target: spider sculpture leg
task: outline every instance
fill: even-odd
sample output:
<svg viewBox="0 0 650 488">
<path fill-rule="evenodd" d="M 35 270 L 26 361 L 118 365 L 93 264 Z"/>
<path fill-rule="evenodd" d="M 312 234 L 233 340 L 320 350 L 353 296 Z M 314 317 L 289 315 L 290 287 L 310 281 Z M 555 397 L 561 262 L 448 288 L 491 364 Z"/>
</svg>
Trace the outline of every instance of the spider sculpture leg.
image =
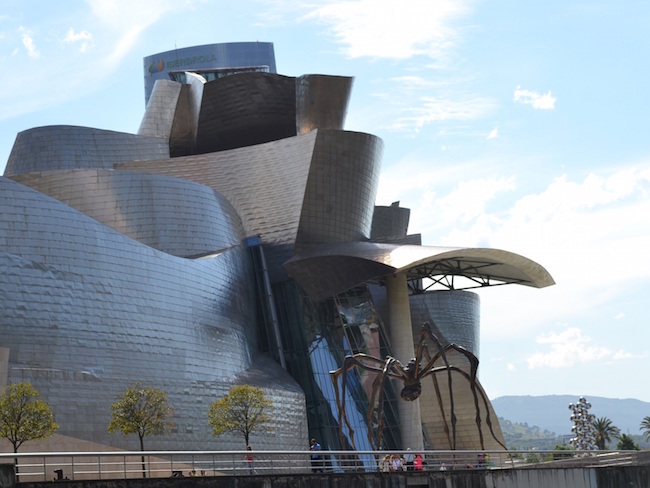
<svg viewBox="0 0 650 488">
<path fill-rule="evenodd" d="M 501 442 L 494 432 L 489 412 L 489 403 L 487 397 L 483 391 L 477 388 L 476 391 L 478 397 L 479 395 L 487 412 L 486 419 L 486 423 L 488 426 L 494 440 L 505 449 L 507 449 L 506 445 Z M 461 368 L 454 366 L 450 366 L 450 369 L 463 377 L 471 384 L 472 379 L 471 375 Z M 439 367 L 433 368 L 428 372 L 435 377 L 436 374 L 444 372 L 448 369 L 445 365 Z M 484 449 L 483 438 L 481 431 L 480 420 L 476 422 L 479 430 L 479 435 L 481 439 L 481 448 Z M 478 402 L 475 402 L 475 407 L 478 408 Z M 480 413 L 476 415 L 480 418 Z"/>
<path fill-rule="evenodd" d="M 339 369 L 329 372 L 334 386 L 336 402 L 338 411 L 339 435 L 342 448 L 346 445 L 343 433 L 343 425 L 347 426 L 350 434 L 350 441 L 354 450 L 356 450 L 356 445 L 354 439 L 354 430 L 350 423 L 345 410 L 345 399 L 347 384 L 347 372 L 354 367 L 357 366 L 367 371 L 378 373 L 377 377 L 373 383 L 373 391 L 371 396 L 368 414 L 368 436 L 371 446 L 374 444 L 371 439 L 371 422 L 377 391 L 381 389 L 380 400 L 383 399 L 383 381 L 385 376 L 401 378 L 401 376 L 393 371 L 394 365 L 400 363 L 393 358 L 389 358 L 382 360 L 360 353 L 354 355 L 345 357 L 342 365 Z M 341 377 L 341 383 L 339 391 L 339 377 Z M 381 422 L 381 411 L 380 413 L 380 424 Z"/>
<path fill-rule="evenodd" d="M 503 447 L 507 447 L 499 440 L 494 432 L 489 411 L 489 404 L 484 392 L 478 388 L 477 379 L 477 373 L 479 361 L 471 352 L 461 346 L 451 343 L 443 348 L 438 339 L 432 331 L 428 323 L 423 324 L 423 333 L 430 337 L 438 344 L 439 352 L 432 356 L 427 358 L 427 367 L 432 367 L 436 360 L 441 356 L 446 366 L 450 366 L 446 356 L 446 351 L 453 350 L 465 356 L 470 366 L 470 374 L 458 368 L 453 368 L 458 372 L 468 381 L 472 392 L 476 414 L 475 420 L 478 430 L 481 448 L 484 449 L 484 445 L 483 432 L 481 426 L 482 422 L 480 412 L 479 395 L 486 409 L 486 422 L 494 440 Z M 438 386 L 434 376 L 434 385 L 442 411 L 442 405 Z M 449 397 L 452 410 L 452 424 L 454 420 L 453 409 L 453 398 Z M 455 432 L 454 430 L 453 448 L 455 449 Z M 429 356 L 428 350 L 425 350 L 425 356 Z M 446 424 L 446 420 L 443 413 L 443 421 Z M 449 431 L 445 424 L 445 432 Z"/>
<path fill-rule="evenodd" d="M 457 418 L 455 413 L 455 409 L 451 370 L 451 366 L 447 358 L 445 348 L 432 330 L 429 323 L 426 321 L 423 325 L 417 351 L 418 364 L 424 354 L 427 364 L 422 370 L 417 371 L 417 376 L 422 377 L 420 371 L 424 371 L 424 376 L 429 375 L 437 359 L 441 357 L 444 362 L 447 369 L 447 375 L 450 403 L 451 429 L 451 438 L 450 434 L 440 390 L 436 375 L 432 376 L 435 391 L 444 424 L 444 430 L 449 443 L 450 449 L 456 450 L 456 432 Z M 430 358 L 427 344 L 427 338 L 432 340 L 436 344 L 438 351 L 436 355 Z"/>
</svg>

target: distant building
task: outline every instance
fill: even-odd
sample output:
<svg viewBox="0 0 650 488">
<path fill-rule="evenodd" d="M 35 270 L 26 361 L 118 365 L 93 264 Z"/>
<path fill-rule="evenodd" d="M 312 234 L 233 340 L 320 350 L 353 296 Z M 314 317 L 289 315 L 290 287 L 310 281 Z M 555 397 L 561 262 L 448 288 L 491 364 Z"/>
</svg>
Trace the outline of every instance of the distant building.
<svg viewBox="0 0 650 488">
<path fill-rule="evenodd" d="M 374 135 L 343 130 L 352 78 L 309 74 L 295 78 L 276 74 L 271 43 L 239 43 L 188 48 L 145 58 L 145 84 L 157 77 L 138 134 L 68 126 L 39 127 L 19 133 L 0 184 L 0 385 L 29 380 L 53 407 L 60 429 L 51 446 L 133 448 L 133 440 L 107 433 L 111 402 L 134 381 L 166 390 L 176 412 L 174 434 L 147 439 L 149 449 L 242 449 L 237 437 L 212 438 L 207 422 L 208 407 L 234 384 L 248 383 L 262 386 L 275 403 L 274 434 L 255 438 L 256 449 L 306 449 L 313 436 L 327 449 L 349 448 L 352 444 L 347 428 L 342 440 L 330 371 L 339 367 L 346 355 L 363 352 L 381 360 L 390 354 L 406 364 L 414 354 L 423 321 L 430 321 L 443 345 L 454 342 L 479 356 L 479 296 L 463 289 L 509 283 L 542 288 L 554 282 L 541 265 L 503 250 L 422 246 L 419 235 L 408 235 L 409 210 L 395 205 L 374 207 L 384 143 Z M 384 448 L 502 449 L 502 433 L 488 400 L 473 396 L 459 369 L 452 385 L 440 374 L 437 393 L 428 378 L 419 401 L 403 402 L 389 383 L 384 396 L 382 444 Z M 367 418 L 373 375 L 351 371 L 345 394 L 357 448 L 371 448 L 378 427 Z M 452 390 L 455 399 L 456 437 L 448 433 Z M 230 75 L 205 79 L 222 67 L 231 70 Z M 171 80 L 164 72 L 184 74 L 184 83 Z M 455 366 L 464 358 L 449 352 Z M 483 423 L 476 425 L 477 404 Z"/>
<path fill-rule="evenodd" d="M 276 69 L 273 43 L 265 42 L 234 42 L 203 45 L 176 49 L 151 55 L 144 58 L 144 73 L 145 103 L 147 103 L 156 81 L 172 79 L 176 81 L 185 82 L 184 73 L 190 71 L 201 74 L 209 81 L 227 74 L 243 71 L 259 71 L 271 73 L 276 73 Z"/>
</svg>

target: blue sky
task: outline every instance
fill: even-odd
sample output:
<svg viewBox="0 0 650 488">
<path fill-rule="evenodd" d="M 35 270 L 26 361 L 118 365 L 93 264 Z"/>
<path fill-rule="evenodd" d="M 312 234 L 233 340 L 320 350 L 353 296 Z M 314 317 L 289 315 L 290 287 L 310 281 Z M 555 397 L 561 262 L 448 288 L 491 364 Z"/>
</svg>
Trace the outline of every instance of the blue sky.
<svg viewBox="0 0 650 488">
<path fill-rule="evenodd" d="M 650 4 L 645 1 L 555 1 L 382 0 L 256 1 L 224 2 L 205 0 L 66 0 L 61 2 L 4 0 L 0 6 L 0 62 L 4 72 L 0 103 L 0 172 L 4 168 L 17 132 L 34 127 L 60 123 L 135 133 L 144 111 L 143 57 L 171 49 L 209 43 L 260 40 L 274 43 L 278 72 L 290 76 L 313 73 L 355 76 L 346 129 L 377 134 L 386 144 L 377 204 L 388 205 L 395 201 L 412 209 L 410 231 L 422 234 L 425 245 L 503 248 L 537 261 L 551 273 L 558 284 L 542 290 L 505 286 L 482 290 L 481 380 L 489 396 L 563 394 L 650 400 L 643 374 L 650 370 L 649 293 L 650 277 L 650 93 L 649 87 Z"/>
</svg>

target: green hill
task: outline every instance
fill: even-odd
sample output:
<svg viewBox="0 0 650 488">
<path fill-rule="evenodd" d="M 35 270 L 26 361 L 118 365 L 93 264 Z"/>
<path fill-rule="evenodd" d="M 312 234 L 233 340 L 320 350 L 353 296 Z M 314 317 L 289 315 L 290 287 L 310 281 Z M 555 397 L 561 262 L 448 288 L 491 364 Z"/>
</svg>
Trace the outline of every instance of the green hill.
<svg viewBox="0 0 650 488">
<path fill-rule="evenodd" d="M 510 449 L 523 448 L 553 449 L 558 444 L 568 443 L 573 425 L 570 419 L 571 411 L 568 407 L 569 403 L 575 403 L 581 395 L 550 395 L 548 396 L 505 396 L 492 399 L 492 405 L 500 420 L 506 443 Z M 650 403 L 634 399 L 617 399 L 585 396 L 592 406 L 590 412 L 598 418 L 607 417 L 624 433 L 631 435 L 642 448 L 650 445 L 641 436 L 640 424 L 643 418 L 650 415 Z M 614 442 L 611 447 L 616 447 Z"/>
</svg>

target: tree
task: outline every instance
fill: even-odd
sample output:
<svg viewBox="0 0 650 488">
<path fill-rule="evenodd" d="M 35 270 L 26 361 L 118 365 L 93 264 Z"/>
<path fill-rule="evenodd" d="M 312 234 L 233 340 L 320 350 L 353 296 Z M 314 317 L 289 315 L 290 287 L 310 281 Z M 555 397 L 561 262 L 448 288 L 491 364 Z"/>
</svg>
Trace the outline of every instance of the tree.
<svg viewBox="0 0 650 488">
<path fill-rule="evenodd" d="M 640 450 L 639 446 L 636 444 L 631 436 L 626 434 L 620 434 L 619 441 L 617 445 L 617 450 Z"/>
<path fill-rule="evenodd" d="M 270 423 L 271 419 L 270 414 L 273 409 L 273 402 L 265 396 L 263 389 L 246 384 L 231 387 L 229 394 L 212 404 L 208 413 L 208 421 L 213 430 L 213 435 L 217 436 L 229 432 L 238 433 L 244 437 L 246 447 L 249 443 L 250 434 L 254 431 L 271 431 Z"/>
<path fill-rule="evenodd" d="M 111 433 L 119 430 L 125 435 L 135 433 L 139 436 L 140 450 L 144 452 L 144 437 L 150 435 L 159 435 L 169 433 L 173 427 L 173 423 L 170 419 L 173 415 L 173 410 L 168 401 L 167 394 L 161 390 L 143 387 L 139 381 L 132 386 L 127 388 L 123 394 L 118 396 L 116 402 L 111 405 L 111 419 L 108 429 Z M 146 477 L 144 456 L 142 456 L 142 465 L 143 477 Z"/>
<path fill-rule="evenodd" d="M 30 383 L 18 383 L 8 385 L 5 390 L 0 396 L 0 436 L 9 440 L 13 447 L 14 453 L 18 453 L 18 449 L 25 441 L 48 438 L 59 428 L 55 422 L 51 407 L 41 399 L 38 391 Z"/>
<path fill-rule="evenodd" d="M 593 421 L 593 425 L 596 432 L 596 444 L 600 450 L 605 450 L 611 440 L 620 436 L 620 429 L 614 426 L 609 418 L 605 417 L 601 417 Z"/>
<path fill-rule="evenodd" d="M 640 426 L 640 430 L 644 431 L 643 435 L 646 440 L 650 441 L 650 416 L 646 416 L 642 421 Z"/>
</svg>

